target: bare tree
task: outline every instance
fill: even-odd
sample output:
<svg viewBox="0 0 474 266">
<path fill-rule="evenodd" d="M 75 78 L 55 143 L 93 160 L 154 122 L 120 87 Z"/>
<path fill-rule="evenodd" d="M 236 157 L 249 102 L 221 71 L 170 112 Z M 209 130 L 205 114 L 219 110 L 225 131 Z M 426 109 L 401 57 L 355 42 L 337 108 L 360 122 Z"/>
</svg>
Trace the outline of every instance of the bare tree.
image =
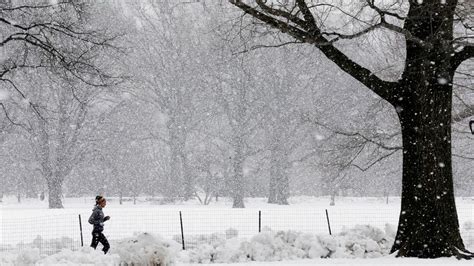
<svg viewBox="0 0 474 266">
<path fill-rule="evenodd" d="M 134 54 L 133 70 L 134 79 L 141 88 L 134 93 L 140 100 L 153 104 L 158 112 L 166 119 L 166 132 L 150 132 L 155 139 L 166 144 L 169 152 L 169 166 L 172 170 L 167 173 L 163 186 L 167 188 L 163 191 L 168 199 L 172 201 L 179 197 L 189 200 L 195 195 L 194 180 L 189 162 L 189 136 L 198 125 L 208 111 L 205 98 L 206 85 L 203 81 L 206 73 L 206 65 L 210 57 L 207 39 L 198 36 L 204 32 L 205 19 L 197 15 L 196 9 L 201 11 L 201 6 L 192 1 L 175 1 L 162 0 L 140 2 L 132 7 L 138 25 L 137 34 L 132 41 L 138 48 Z M 197 99 L 203 99 L 202 103 Z"/>
<path fill-rule="evenodd" d="M 87 27 L 87 19 L 91 20 L 90 11 L 91 4 L 86 1 L 72 1 L 66 0 L 55 3 L 39 3 L 35 1 L 27 1 L 16 3 L 16 1 L 3 1 L 0 5 L 0 28 L 2 32 L 0 43 L 2 50 L 0 66 L 0 80 L 16 94 L 27 97 L 11 78 L 13 72 L 20 69 L 60 68 L 72 76 L 88 84 L 99 85 L 105 85 L 112 77 L 97 66 L 97 53 L 106 49 L 113 47 L 112 43 L 119 35 L 110 33 L 106 30 L 94 29 Z M 30 103 L 31 107 L 35 108 L 35 103 Z"/>
<path fill-rule="evenodd" d="M 290 35 L 298 42 L 314 45 L 330 60 L 343 70 L 393 106 L 397 112 L 401 126 L 403 149 L 402 203 L 398 230 L 392 252 L 397 252 L 398 256 L 430 258 L 447 256 L 472 257 L 472 253 L 466 250 L 460 235 L 453 189 L 451 143 L 451 121 L 453 78 L 456 70 L 462 62 L 473 57 L 474 47 L 470 41 L 472 37 L 472 26 L 468 16 L 460 17 L 462 13 L 472 14 L 472 3 L 468 2 L 428 0 L 422 1 L 411 0 L 404 4 L 397 1 L 380 4 L 370 0 L 356 2 L 347 8 L 331 1 L 326 2 L 297 0 L 286 5 L 259 0 L 253 1 L 231 0 L 230 2 L 254 18 L 268 26 Z M 399 79 L 395 81 L 386 81 L 378 77 L 374 72 L 353 60 L 342 51 L 338 43 L 348 40 L 357 40 L 367 34 L 400 34 L 405 40 L 405 63 L 403 71 Z M 459 37 L 454 32 L 462 27 L 465 34 Z M 324 21 L 321 14 L 326 14 Z"/>
<path fill-rule="evenodd" d="M 267 141 L 266 149 L 269 151 L 269 171 L 270 177 L 268 191 L 268 203 L 274 203 L 282 205 L 288 204 L 288 199 L 290 195 L 290 173 L 294 164 L 303 162 L 312 158 L 318 154 L 307 140 L 312 128 L 307 126 L 300 118 L 307 108 L 304 99 L 310 91 L 308 88 L 313 86 L 311 79 L 305 78 L 303 74 L 295 75 L 288 69 L 293 66 L 300 65 L 301 70 L 309 66 L 307 58 L 297 53 L 291 53 L 290 47 L 282 47 L 272 53 L 271 51 L 261 52 L 259 59 L 266 67 L 258 72 L 257 78 L 263 80 L 261 89 L 266 91 L 265 108 L 265 120 L 263 124 L 266 131 Z M 310 150 L 302 153 L 301 149 Z"/>
<path fill-rule="evenodd" d="M 26 122 L 24 132 L 29 140 L 30 146 L 36 160 L 40 166 L 41 172 L 46 181 L 49 194 L 49 208 L 62 208 L 63 182 L 73 169 L 83 158 L 84 154 L 89 148 L 89 137 L 94 128 L 90 126 L 92 116 L 88 114 L 94 106 L 93 101 L 101 91 L 93 87 L 86 89 L 77 90 L 76 85 L 81 84 L 76 80 L 58 79 L 55 73 L 41 71 L 35 74 L 29 73 L 30 82 L 22 81 L 22 85 L 30 88 L 39 87 L 43 90 L 25 90 L 31 100 L 42 104 L 37 106 L 40 116 L 29 108 L 23 109 L 22 120 Z"/>
<path fill-rule="evenodd" d="M 86 1 L 64 1 L 52 2 L 22 1 L 5 1 L 0 4 L 0 28 L 2 32 L 0 43 L 2 54 L 0 65 L 0 88 L 6 90 L 10 96 L 0 101 L 3 111 L 10 122 L 24 127 L 31 137 L 32 143 L 42 167 L 42 172 L 48 184 L 50 199 L 50 208 L 61 208 L 62 184 L 64 178 L 71 170 L 77 155 L 74 151 L 78 141 L 78 132 L 84 121 L 86 112 L 85 103 L 81 101 L 81 92 L 72 83 L 79 81 L 82 87 L 101 87 L 115 84 L 118 79 L 102 70 L 107 67 L 100 55 L 114 47 L 112 43 L 118 35 L 95 27 L 98 23 L 97 17 L 90 13 L 93 4 Z M 57 84 L 46 85 L 42 89 L 32 90 L 32 86 L 38 85 L 33 82 L 27 82 L 26 75 L 39 81 L 54 77 L 64 84 L 65 89 L 58 89 Z M 22 112 L 27 121 L 14 121 L 9 114 L 12 109 L 25 107 L 31 109 L 37 118 L 29 116 L 27 112 Z M 58 99 L 53 109 L 60 115 L 52 117 L 51 110 L 45 108 Z M 73 101 L 80 107 L 69 113 L 68 105 Z M 45 98 L 46 94 L 53 98 Z"/>
</svg>

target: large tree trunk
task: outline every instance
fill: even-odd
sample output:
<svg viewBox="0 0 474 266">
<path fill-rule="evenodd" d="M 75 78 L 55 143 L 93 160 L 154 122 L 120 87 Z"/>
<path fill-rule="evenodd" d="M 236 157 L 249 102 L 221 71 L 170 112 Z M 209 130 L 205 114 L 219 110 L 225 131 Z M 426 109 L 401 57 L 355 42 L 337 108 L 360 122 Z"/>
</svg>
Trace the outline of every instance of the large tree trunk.
<svg viewBox="0 0 474 266">
<path fill-rule="evenodd" d="M 279 184 L 282 175 L 281 170 L 280 160 L 279 160 L 276 147 L 274 147 L 271 152 L 270 171 L 269 193 L 268 198 L 268 203 L 275 204 L 279 203 L 279 188 L 280 184 Z"/>
<path fill-rule="evenodd" d="M 195 193 L 194 186 L 194 182 L 193 177 L 189 168 L 188 162 L 187 160 L 186 153 L 183 151 L 181 155 L 182 167 L 183 167 L 184 191 L 184 200 L 187 201 L 193 198 L 194 198 L 194 191 Z"/>
<path fill-rule="evenodd" d="M 56 209 L 63 208 L 62 201 L 62 190 L 63 178 L 52 175 L 48 177 L 47 178 L 47 183 L 49 195 L 48 199 L 49 203 L 49 208 L 52 209 Z"/>
<path fill-rule="evenodd" d="M 243 192 L 243 161 L 240 159 L 235 159 L 233 167 L 234 169 L 232 185 L 233 184 L 232 188 L 233 202 L 233 208 L 243 208 L 245 207 L 243 199 L 244 199 Z"/>
<path fill-rule="evenodd" d="M 278 168 L 277 168 L 279 172 L 277 182 L 277 204 L 282 205 L 288 205 L 289 192 L 290 188 L 288 171 L 287 171 L 290 167 L 289 159 L 286 150 L 283 148 L 284 146 L 283 140 L 280 146 L 278 159 L 279 158 Z"/>
<path fill-rule="evenodd" d="M 277 187 L 277 182 L 276 177 L 273 173 L 273 166 L 270 171 L 270 177 L 269 184 L 268 199 L 268 203 L 272 204 L 277 203 L 277 197 L 276 193 Z"/>
<path fill-rule="evenodd" d="M 173 127 L 170 130 L 170 170 L 166 176 L 165 185 L 164 196 L 170 201 L 174 202 L 179 195 L 182 195 L 181 190 L 182 192 L 183 180 L 183 170 L 181 158 L 181 154 L 179 142 L 177 135 L 173 133 Z"/>
<path fill-rule="evenodd" d="M 176 109 L 173 113 L 172 118 L 168 123 L 169 135 L 170 141 L 169 141 L 171 153 L 171 173 L 166 182 L 167 192 L 166 197 L 173 201 L 176 197 L 181 196 L 186 200 L 189 200 L 194 195 L 194 186 L 187 162 L 186 151 L 186 140 L 187 138 L 186 125 L 182 120 L 183 113 Z M 179 96 L 177 105 L 181 102 Z"/>
<path fill-rule="evenodd" d="M 281 205 L 288 205 L 289 189 L 289 179 L 285 170 L 285 164 L 283 161 L 286 159 L 281 157 L 272 161 L 271 172 L 271 178 L 270 185 L 272 186 L 270 192 L 274 194 L 269 195 L 268 203 L 275 203 Z"/>
<path fill-rule="evenodd" d="M 282 171 L 281 167 L 272 166 L 271 170 L 271 174 L 269 188 L 268 203 L 275 204 L 284 205 L 288 205 L 288 200 L 289 192 L 288 194 L 289 186 L 289 179 L 287 175 Z"/>
<path fill-rule="evenodd" d="M 232 159 L 233 173 L 233 177 L 231 183 L 231 187 L 230 187 L 233 198 L 233 208 L 245 208 L 244 201 L 244 187 L 243 189 L 244 182 L 243 177 L 244 179 L 243 168 L 244 159 L 243 152 L 243 142 L 241 136 L 234 136 L 233 142 L 235 147 L 234 148 L 234 156 Z"/>
<path fill-rule="evenodd" d="M 447 1 L 447 5 L 439 1 L 431 0 L 421 4 L 411 3 L 405 27 L 419 39 L 429 42 L 429 45 L 421 45 L 407 38 L 406 42 L 407 56 L 404 74 L 400 83 L 397 108 L 402 130 L 403 154 L 402 203 L 398 230 L 392 252 L 398 251 L 398 256 L 432 258 L 461 255 L 459 251 L 466 251 L 460 233 L 454 195 L 451 150 L 452 82 L 456 66 L 451 65 L 452 47 L 450 41 L 453 36 L 453 13 L 456 5 L 456 1 Z"/>
<path fill-rule="evenodd" d="M 416 85 L 407 90 L 418 92 L 416 96 L 405 98 L 398 112 L 401 124 L 403 144 L 403 169 L 401 210 L 398 230 L 392 252 L 398 251 L 398 256 L 429 258 L 457 255 L 459 250 L 465 250 L 460 234 L 455 202 L 453 187 L 451 153 L 451 102 L 452 85 L 434 83 L 419 78 L 418 82 L 414 80 L 408 83 Z"/>
<path fill-rule="evenodd" d="M 278 182 L 277 197 L 277 204 L 282 205 L 288 205 L 289 189 L 289 178 L 285 170 L 283 172 Z"/>
<path fill-rule="evenodd" d="M 272 138 L 272 143 L 270 167 L 270 177 L 269 190 L 268 203 L 273 203 L 281 205 L 288 205 L 289 189 L 289 180 L 288 175 L 286 171 L 289 167 L 289 162 L 286 150 L 285 149 L 285 138 L 283 137 L 283 133 L 285 129 L 280 125 L 284 123 L 280 121 L 282 123 L 273 127 L 271 132 Z"/>
</svg>

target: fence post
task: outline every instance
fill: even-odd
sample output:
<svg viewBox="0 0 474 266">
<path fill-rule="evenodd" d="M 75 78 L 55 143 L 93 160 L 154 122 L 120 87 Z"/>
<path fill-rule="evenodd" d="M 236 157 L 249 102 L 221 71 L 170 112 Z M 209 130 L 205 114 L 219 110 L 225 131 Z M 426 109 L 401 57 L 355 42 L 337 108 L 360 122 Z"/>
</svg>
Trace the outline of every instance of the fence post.
<svg viewBox="0 0 474 266">
<path fill-rule="evenodd" d="M 259 221 L 258 228 L 258 232 L 261 233 L 261 210 L 259 210 Z"/>
<path fill-rule="evenodd" d="M 82 225 L 81 216 L 79 213 L 78 217 L 79 215 L 79 221 L 80 233 L 81 243 L 81 247 L 83 247 L 83 238 Z"/>
<path fill-rule="evenodd" d="M 180 221 L 181 232 L 182 244 L 182 249 L 185 250 L 184 234 L 183 228 L 182 215 L 181 211 L 179 211 Z"/>
<path fill-rule="evenodd" d="M 330 224 L 328 212 L 327 208 L 325 211 L 326 211 L 326 216 L 328 225 L 329 233 L 331 236 L 332 234 Z"/>
</svg>

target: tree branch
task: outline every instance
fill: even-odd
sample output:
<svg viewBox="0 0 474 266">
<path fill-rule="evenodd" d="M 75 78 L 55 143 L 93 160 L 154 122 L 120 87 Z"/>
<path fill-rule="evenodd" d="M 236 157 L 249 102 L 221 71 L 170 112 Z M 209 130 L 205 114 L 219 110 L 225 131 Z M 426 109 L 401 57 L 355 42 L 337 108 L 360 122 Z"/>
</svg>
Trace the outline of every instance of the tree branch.
<svg viewBox="0 0 474 266">
<path fill-rule="evenodd" d="M 25 125 L 20 123 L 16 123 L 16 122 L 12 120 L 8 113 L 4 104 L 0 102 L 0 104 L 5 115 L 5 116 L 9 122 L 13 125 L 22 127 L 27 130 L 28 130 Z"/>
<path fill-rule="evenodd" d="M 275 9 L 271 7 L 266 5 L 263 0 L 256 0 L 256 2 L 260 8 L 271 15 L 283 17 L 299 26 L 304 28 L 305 26 L 305 21 L 294 15 L 288 12 L 279 9 Z"/>
<path fill-rule="evenodd" d="M 389 157 L 398 151 L 399 150 L 394 150 L 378 158 L 370 164 L 369 165 L 365 167 L 361 167 L 355 164 L 351 164 L 351 166 L 353 166 L 360 170 L 361 171 L 365 172 L 366 171 L 376 164 L 380 162 Z"/>
<path fill-rule="evenodd" d="M 253 7 L 248 5 L 239 0 L 229 0 L 231 4 L 235 5 L 246 13 L 276 29 L 288 34 L 299 41 L 314 45 L 320 49 L 323 54 L 337 65 L 344 71 L 366 86 L 382 98 L 392 103 L 395 100 L 392 91 L 397 83 L 385 81 L 382 80 L 369 70 L 354 62 L 338 49 L 334 47 L 331 41 L 322 36 L 322 33 L 313 20 L 314 19 L 305 1 L 298 1 L 299 10 L 304 14 L 305 20 L 304 27 L 299 28 L 299 23 L 295 26 L 271 16 L 279 11 L 267 6 L 262 12 Z M 266 11 L 267 8 L 271 8 L 273 11 Z M 311 25 L 311 30 L 308 29 L 308 25 Z"/>
</svg>

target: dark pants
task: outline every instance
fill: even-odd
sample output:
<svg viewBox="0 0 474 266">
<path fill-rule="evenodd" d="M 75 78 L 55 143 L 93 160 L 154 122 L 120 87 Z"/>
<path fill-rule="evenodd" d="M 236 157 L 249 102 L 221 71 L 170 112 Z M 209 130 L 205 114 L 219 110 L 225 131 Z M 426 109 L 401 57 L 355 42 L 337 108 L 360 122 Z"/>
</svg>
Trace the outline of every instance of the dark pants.
<svg viewBox="0 0 474 266">
<path fill-rule="evenodd" d="M 95 250 L 99 242 L 103 245 L 103 247 L 102 251 L 106 254 L 110 247 L 110 246 L 105 236 L 102 232 L 92 232 L 92 239 L 91 248 L 92 246 Z"/>
</svg>

